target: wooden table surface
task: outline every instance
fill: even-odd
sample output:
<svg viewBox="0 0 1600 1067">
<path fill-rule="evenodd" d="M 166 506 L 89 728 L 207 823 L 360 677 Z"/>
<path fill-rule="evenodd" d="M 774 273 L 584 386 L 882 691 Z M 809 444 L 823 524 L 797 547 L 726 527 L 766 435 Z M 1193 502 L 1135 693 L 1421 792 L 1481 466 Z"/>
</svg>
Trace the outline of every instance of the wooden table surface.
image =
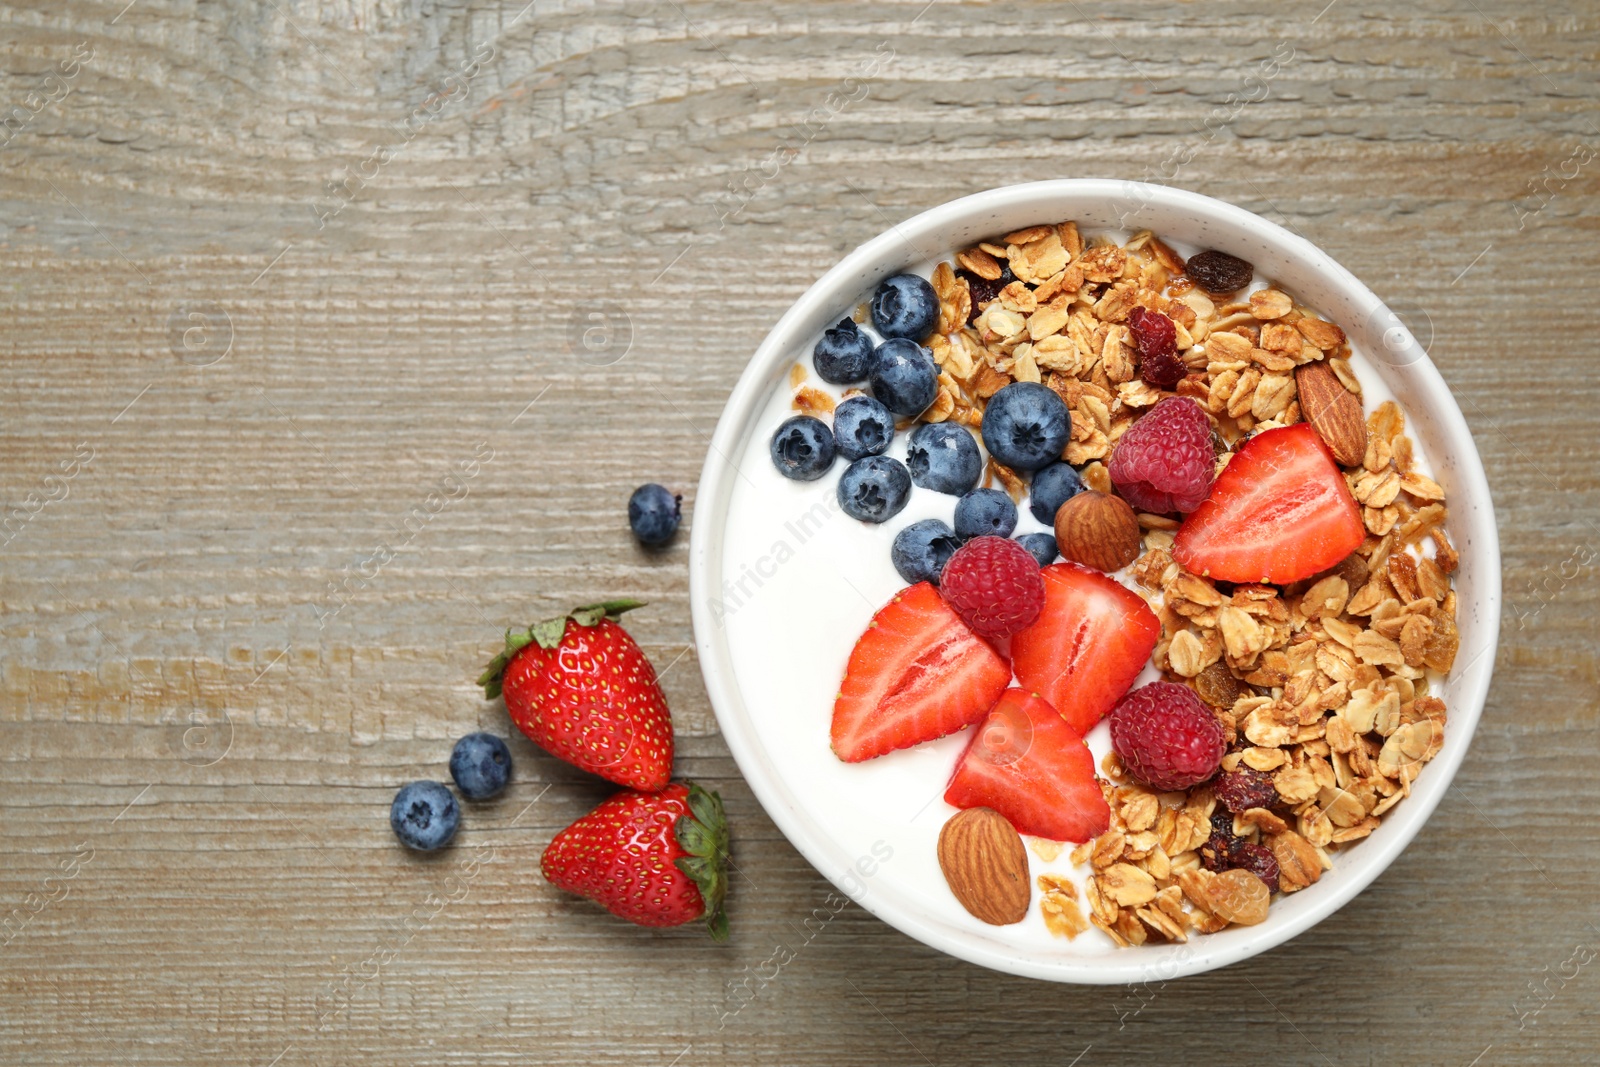
<svg viewBox="0 0 1600 1067">
<path fill-rule="evenodd" d="M 1585 1063 L 1600 1037 L 1600 798 L 1595 568 L 1600 547 L 1595 339 L 1598 5 L 1344 0 L 1283 4 L 413 0 L 38 0 L 1 6 L 0 327 L 0 829 L 0 1061 L 9 1064 L 658 1064 L 1261 1063 Z M 1497 673 L 1480 729 L 1452 790 L 1417 841 L 1367 892 L 1315 929 L 1263 957 L 1205 976 L 1132 988 L 1066 988 L 1000 975 L 939 955 L 851 905 L 813 934 L 801 925 L 831 890 L 764 817 L 721 741 L 691 650 L 684 539 L 659 556 L 635 548 L 622 517 L 627 492 L 648 479 L 693 491 L 710 431 L 744 362 L 785 307 L 846 251 L 920 209 L 987 187 L 1058 176 L 1147 177 L 1237 202 L 1317 241 L 1399 309 L 1430 347 L 1478 439 L 1502 528 L 1506 598 Z M 602 593 L 651 600 L 630 624 L 663 675 L 679 737 L 679 772 L 722 790 L 737 832 L 732 944 L 631 928 L 544 884 L 536 868 L 543 844 L 607 790 L 517 738 L 511 795 L 469 813 L 455 849 L 426 861 L 396 847 L 385 814 L 399 782 L 441 775 L 454 737 L 508 723 L 471 683 L 502 627 Z"/>
</svg>

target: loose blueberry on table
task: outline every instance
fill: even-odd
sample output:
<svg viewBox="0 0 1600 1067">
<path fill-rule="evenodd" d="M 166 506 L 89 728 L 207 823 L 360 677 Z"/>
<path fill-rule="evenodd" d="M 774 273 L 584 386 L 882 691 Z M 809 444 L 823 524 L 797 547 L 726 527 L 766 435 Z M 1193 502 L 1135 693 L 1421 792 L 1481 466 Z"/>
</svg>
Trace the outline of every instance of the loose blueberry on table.
<svg viewBox="0 0 1600 1067">
<path fill-rule="evenodd" d="M 659 547 L 668 544 L 677 532 L 681 519 L 681 495 L 676 495 L 659 484 L 648 483 L 636 489 L 628 501 L 628 516 L 631 529 L 641 544 L 651 547 Z"/>
<path fill-rule="evenodd" d="M 507 787 L 512 769 L 511 755 L 504 741 L 498 736 L 485 732 L 475 732 L 458 740 L 451 753 L 449 768 L 452 778 L 464 797 L 470 800 L 484 800 L 499 795 Z"/>
<path fill-rule="evenodd" d="M 417 781 L 407 784 L 398 791 L 391 806 L 390 817 L 391 827 L 401 843 L 414 850 L 427 852 L 442 849 L 452 841 L 459 827 L 460 810 L 454 796 L 447 787 L 435 781 Z"/>
</svg>

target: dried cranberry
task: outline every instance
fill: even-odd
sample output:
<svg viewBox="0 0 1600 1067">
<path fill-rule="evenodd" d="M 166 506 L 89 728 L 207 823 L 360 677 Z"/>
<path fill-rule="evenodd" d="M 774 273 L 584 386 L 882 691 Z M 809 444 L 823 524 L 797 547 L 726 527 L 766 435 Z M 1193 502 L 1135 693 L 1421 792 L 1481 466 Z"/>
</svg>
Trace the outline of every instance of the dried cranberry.
<svg viewBox="0 0 1600 1067">
<path fill-rule="evenodd" d="M 1136 306 L 1130 311 L 1128 320 L 1140 357 L 1140 376 L 1146 383 L 1158 388 L 1171 389 L 1187 375 L 1187 368 L 1177 353 L 1175 324 L 1166 315 Z"/>
<path fill-rule="evenodd" d="M 968 324 L 975 322 L 982 309 L 980 305 L 985 304 L 995 299 L 1003 288 L 1015 280 L 1009 266 L 1002 266 L 1002 273 L 999 279 L 987 280 L 963 268 L 956 271 L 956 277 L 967 280 L 971 296 L 971 307 L 968 317 Z"/>
<path fill-rule="evenodd" d="M 1219 804 L 1214 810 L 1210 818 L 1211 834 L 1198 851 L 1202 862 L 1206 869 L 1215 873 L 1228 869 L 1233 848 L 1239 843 L 1239 839 L 1233 834 L 1233 815 Z"/>
<path fill-rule="evenodd" d="M 1279 886 L 1280 868 L 1275 856 L 1269 848 L 1263 845 L 1244 842 L 1237 842 L 1230 851 L 1228 859 L 1228 869 L 1243 869 L 1255 875 L 1266 885 L 1269 892 L 1278 892 Z"/>
<path fill-rule="evenodd" d="M 1242 765 L 1237 770 L 1219 775 L 1213 783 L 1213 790 L 1218 800 L 1230 812 L 1237 814 L 1254 807 L 1269 808 L 1278 803 L 1279 799 L 1271 775 Z"/>
<path fill-rule="evenodd" d="M 1232 849 L 1237 840 L 1230 835 L 1225 836 L 1214 832 L 1198 850 L 1202 864 L 1206 869 L 1215 873 L 1228 869 Z"/>
<path fill-rule="evenodd" d="M 1128 313 L 1128 323 L 1133 334 L 1141 357 L 1145 359 L 1176 352 L 1176 326 L 1169 317 L 1159 312 L 1150 311 L 1140 306 L 1134 306 Z"/>
<path fill-rule="evenodd" d="M 1188 259 L 1186 271 L 1189 278 L 1206 291 L 1214 295 L 1225 295 L 1239 291 L 1249 284 L 1253 277 L 1253 265 L 1245 260 L 1214 250 L 1208 250 Z"/>
</svg>

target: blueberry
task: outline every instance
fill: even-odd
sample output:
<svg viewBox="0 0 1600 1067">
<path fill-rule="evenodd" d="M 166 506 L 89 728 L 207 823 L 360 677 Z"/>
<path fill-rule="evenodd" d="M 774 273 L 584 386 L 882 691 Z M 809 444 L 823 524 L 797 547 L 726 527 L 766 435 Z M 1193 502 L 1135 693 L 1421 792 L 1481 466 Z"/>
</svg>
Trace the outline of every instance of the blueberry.
<svg viewBox="0 0 1600 1067">
<path fill-rule="evenodd" d="M 849 461 L 868 455 L 881 454 L 887 450 L 894 436 L 894 416 L 882 403 L 863 394 L 845 400 L 834 410 L 833 431 L 838 453 Z"/>
<path fill-rule="evenodd" d="M 644 545 L 655 547 L 662 546 L 671 541 L 681 521 L 681 496 L 675 495 L 659 484 L 648 483 L 636 489 L 629 499 L 628 508 L 629 524 L 636 538 Z"/>
<path fill-rule="evenodd" d="M 957 503 L 954 515 L 954 530 L 957 536 L 963 539 L 987 535 L 1009 537 L 1015 529 L 1018 519 L 1018 510 L 1006 492 L 991 488 L 978 488 L 966 493 Z"/>
<path fill-rule="evenodd" d="M 1016 538 L 1017 542 L 1036 558 L 1041 567 L 1050 565 L 1058 558 L 1058 546 L 1055 537 L 1048 533 L 1031 533 L 1022 535 Z"/>
<path fill-rule="evenodd" d="M 939 303 L 933 287 L 927 280 L 913 274 L 899 274 L 886 279 L 877 287 L 871 302 L 871 315 L 874 327 L 886 338 L 909 338 L 918 342 L 927 337 L 937 322 L 939 314 Z"/>
<path fill-rule="evenodd" d="M 415 781 L 401 788 L 392 803 L 390 815 L 391 826 L 399 839 L 407 847 L 421 851 L 434 851 L 449 844 L 458 829 L 460 811 L 454 796 L 445 785 L 431 781 Z"/>
<path fill-rule="evenodd" d="M 500 737 L 486 732 L 475 732 L 460 739 L 453 748 L 449 763 L 450 773 L 462 795 L 471 800 L 483 800 L 498 795 L 508 784 L 512 764 L 508 748 Z"/>
<path fill-rule="evenodd" d="M 913 341 L 902 338 L 892 338 L 879 345 L 874 354 L 871 375 L 872 394 L 891 411 L 899 415 L 916 416 L 932 404 L 938 393 L 937 369 L 930 351 Z"/>
<path fill-rule="evenodd" d="M 926 519 L 912 524 L 899 532 L 892 545 L 891 558 L 896 571 L 909 585 L 926 580 L 937 584 L 946 563 L 960 545 L 960 541 L 945 522 L 935 519 Z"/>
<path fill-rule="evenodd" d="M 1058 460 L 1070 437 L 1070 414 L 1065 404 L 1055 392 L 1040 383 L 1014 382 L 999 390 L 989 401 L 982 419 L 982 437 L 991 455 L 999 462 L 1015 469 L 1029 471 L 1038 470 Z"/>
<path fill-rule="evenodd" d="M 832 432 L 826 424 L 812 416 L 794 416 L 787 419 L 780 425 L 771 442 L 770 454 L 779 472 L 789 479 L 807 481 L 816 480 L 829 470 L 834 460 L 836 447 Z"/>
<path fill-rule="evenodd" d="M 813 364 L 820 377 L 833 384 L 851 384 L 867 378 L 872 363 L 873 341 L 859 330 L 855 322 L 844 318 L 836 326 L 826 330 L 814 349 Z"/>
<path fill-rule="evenodd" d="M 1077 470 L 1065 462 L 1056 462 L 1034 473 L 1030 488 L 1030 510 L 1039 521 L 1048 525 L 1053 525 L 1056 512 L 1067 500 L 1081 492 L 1085 487 Z"/>
<path fill-rule="evenodd" d="M 960 425 L 945 422 L 921 425 L 911 434 L 906 461 L 913 482 L 920 487 L 958 496 L 970 490 L 977 484 L 982 472 L 983 462 L 980 450 L 970 431 Z"/>
<path fill-rule="evenodd" d="M 868 456 L 850 463 L 841 477 L 837 489 L 837 497 L 841 507 L 848 515 L 866 522 L 881 523 L 899 513 L 907 503 L 911 487 L 911 478 L 905 466 L 897 460 L 883 456 Z"/>
</svg>

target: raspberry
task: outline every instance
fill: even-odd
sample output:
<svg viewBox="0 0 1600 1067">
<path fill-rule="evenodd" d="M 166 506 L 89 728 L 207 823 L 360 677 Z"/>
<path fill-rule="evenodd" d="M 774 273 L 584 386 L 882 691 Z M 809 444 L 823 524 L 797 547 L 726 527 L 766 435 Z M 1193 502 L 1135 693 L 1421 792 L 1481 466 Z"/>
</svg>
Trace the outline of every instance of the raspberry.
<svg viewBox="0 0 1600 1067">
<path fill-rule="evenodd" d="M 1109 715 L 1113 747 L 1128 771 L 1155 791 L 1183 790 L 1206 780 L 1216 772 L 1227 746 L 1222 724 L 1187 686 L 1166 682 L 1155 682 L 1126 694 Z"/>
<path fill-rule="evenodd" d="M 1267 887 L 1270 894 L 1278 891 L 1280 870 L 1275 856 L 1270 849 L 1263 845 L 1240 841 L 1233 845 L 1228 854 L 1227 869 L 1244 869 L 1257 876 Z"/>
<path fill-rule="evenodd" d="M 1229 812 L 1237 814 L 1253 807 L 1269 808 L 1278 803 L 1279 798 L 1271 775 L 1242 765 L 1238 770 L 1220 775 L 1213 784 L 1213 790 L 1218 800 Z"/>
<path fill-rule="evenodd" d="M 1187 375 L 1187 367 L 1177 354 L 1175 325 L 1168 316 L 1136 306 L 1129 311 L 1128 322 L 1139 352 L 1141 377 L 1146 383 L 1158 388 L 1171 389 Z"/>
<path fill-rule="evenodd" d="M 1190 397 L 1167 397 L 1129 427 L 1116 444 L 1109 463 L 1109 474 L 1119 494 L 1140 510 L 1158 514 L 1194 511 L 1207 498 L 1214 478 L 1216 460 L 1210 423 L 1202 407 Z"/>
<path fill-rule="evenodd" d="M 1035 621 L 1043 608 L 1045 591 L 1038 561 L 1017 542 L 997 536 L 980 536 L 967 542 L 950 557 L 941 576 L 940 589 L 947 603 L 981 636 L 995 638 L 1012 636 Z"/>
</svg>

